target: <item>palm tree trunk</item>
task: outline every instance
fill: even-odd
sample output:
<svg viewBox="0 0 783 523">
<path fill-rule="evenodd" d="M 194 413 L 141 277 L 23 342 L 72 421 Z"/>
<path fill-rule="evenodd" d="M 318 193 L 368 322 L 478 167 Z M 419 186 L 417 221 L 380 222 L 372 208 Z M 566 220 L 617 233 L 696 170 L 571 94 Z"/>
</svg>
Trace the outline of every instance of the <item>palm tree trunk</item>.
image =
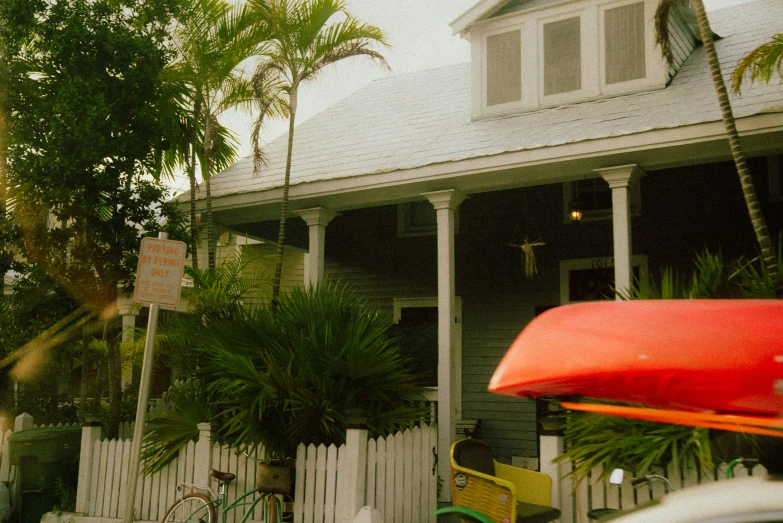
<svg viewBox="0 0 783 523">
<path fill-rule="evenodd" d="M 215 245 L 213 241 L 214 230 L 212 213 L 210 159 L 212 150 L 211 123 L 211 115 L 208 114 L 205 127 L 204 136 L 204 166 L 202 173 L 205 184 L 206 194 L 206 211 L 207 233 L 208 268 L 212 269 L 216 267 Z"/>
<path fill-rule="evenodd" d="M 273 280 L 272 303 L 272 308 L 276 307 L 280 291 L 284 249 L 286 218 L 288 210 L 290 183 L 290 177 L 292 162 L 292 152 L 297 100 L 297 92 L 298 88 L 295 84 L 291 90 L 289 102 L 289 122 L 288 145 L 281 209 L 279 229 L 275 262 L 275 268 Z"/>
<path fill-rule="evenodd" d="M 196 218 L 196 191 L 197 187 L 195 173 L 195 146 L 190 153 L 187 150 L 185 154 L 186 160 L 186 167 L 188 174 L 190 185 L 190 229 L 191 243 L 192 267 L 198 270 L 198 228 Z"/>
<path fill-rule="evenodd" d="M 776 253 L 768 230 L 765 218 L 761 210 L 752 177 L 747 165 L 723 77 L 714 43 L 713 36 L 702 0 L 694 0 L 693 2 L 710 72 L 720 106 L 721 116 L 724 123 L 732 154 L 737 170 L 741 186 L 751 221 L 762 256 L 772 282 L 777 283 L 778 270 Z M 779 298 L 783 298 L 783 288 L 778 287 L 777 292 Z"/>
</svg>

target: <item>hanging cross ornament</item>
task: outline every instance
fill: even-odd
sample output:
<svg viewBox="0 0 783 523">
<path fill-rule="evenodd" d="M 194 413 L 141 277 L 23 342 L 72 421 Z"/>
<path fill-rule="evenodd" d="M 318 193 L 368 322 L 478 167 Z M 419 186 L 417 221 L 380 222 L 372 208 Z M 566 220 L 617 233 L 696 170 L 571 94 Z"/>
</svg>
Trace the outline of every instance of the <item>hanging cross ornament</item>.
<svg viewBox="0 0 783 523">
<path fill-rule="evenodd" d="M 508 244 L 511 246 L 521 248 L 524 258 L 524 274 L 527 279 L 532 279 L 535 274 L 537 274 L 535 255 L 533 248 L 539 246 L 545 245 L 545 241 L 537 240 L 531 243 L 526 237 L 524 241 L 521 245 L 517 244 Z"/>
</svg>

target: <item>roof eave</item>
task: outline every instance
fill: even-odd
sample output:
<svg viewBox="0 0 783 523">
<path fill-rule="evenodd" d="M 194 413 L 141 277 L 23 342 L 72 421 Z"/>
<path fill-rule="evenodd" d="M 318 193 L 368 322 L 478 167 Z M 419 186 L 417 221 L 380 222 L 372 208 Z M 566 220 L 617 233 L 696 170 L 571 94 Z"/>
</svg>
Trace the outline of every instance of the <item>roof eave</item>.
<svg viewBox="0 0 783 523">
<path fill-rule="evenodd" d="M 449 24 L 452 29 L 452 34 L 454 35 L 463 33 L 470 25 L 479 20 L 494 12 L 509 0 L 482 0 L 454 20 Z"/>
</svg>

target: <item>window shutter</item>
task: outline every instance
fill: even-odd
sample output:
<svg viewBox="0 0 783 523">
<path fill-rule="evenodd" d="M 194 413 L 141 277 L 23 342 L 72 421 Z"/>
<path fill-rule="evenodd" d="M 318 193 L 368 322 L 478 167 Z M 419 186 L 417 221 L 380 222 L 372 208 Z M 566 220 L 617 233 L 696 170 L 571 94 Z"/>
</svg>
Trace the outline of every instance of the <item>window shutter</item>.
<svg viewBox="0 0 783 523">
<path fill-rule="evenodd" d="M 605 84 L 611 84 L 644 78 L 646 74 L 645 57 L 644 12 L 644 4 L 640 2 L 634 4 L 608 9 L 604 13 L 605 41 Z"/>
<path fill-rule="evenodd" d="M 492 106 L 521 100 L 521 30 L 507 32 L 487 37 L 487 105 Z"/>
<path fill-rule="evenodd" d="M 576 17 L 545 24 L 543 29 L 544 49 L 544 96 L 580 90 L 581 86 L 581 50 L 580 17 Z"/>
</svg>

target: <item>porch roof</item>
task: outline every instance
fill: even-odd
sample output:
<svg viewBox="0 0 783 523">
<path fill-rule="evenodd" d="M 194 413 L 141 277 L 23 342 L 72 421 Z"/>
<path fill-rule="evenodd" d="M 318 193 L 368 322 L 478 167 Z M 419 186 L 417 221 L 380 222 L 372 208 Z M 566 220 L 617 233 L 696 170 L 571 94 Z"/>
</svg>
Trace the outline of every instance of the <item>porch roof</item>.
<svg viewBox="0 0 783 523">
<path fill-rule="evenodd" d="M 609 154 L 626 163 L 638 163 L 644 168 L 673 166 L 685 152 L 674 149 L 661 154 L 663 148 L 702 145 L 699 154 L 728 156 L 720 116 L 703 49 L 699 47 L 678 71 L 668 88 L 532 111 L 509 117 L 470 121 L 470 64 L 453 65 L 378 80 L 299 125 L 296 130 L 292 176 L 292 201 L 317 194 L 324 195 L 386 188 L 403 183 L 419 184 L 425 191 L 440 188 L 433 181 L 472 171 L 474 191 L 490 181 L 478 174 L 498 170 L 497 184 L 522 184 L 557 180 L 534 170 L 506 176 L 505 183 L 501 171 L 570 161 L 585 169 L 606 166 Z M 728 75 L 741 57 L 775 33 L 783 32 L 783 6 L 779 0 L 759 0 L 709 13 L 715 31 L 726 36 L 716 43 L 724 72 Z M 279 201 L 284 172 L 287 137 L 283 135 L 265 147 L 271 164 L 258 175 L 253 174 L 252 157 L 244 158 L 214 178 L 211 186 L 216 209 L 235 209 Z M 731 97 L 741 134 L 749 135 L 783 131 L 783 88 L 775 79 L 769 84 L 745 85 L 741 97 Z M 679 163 L 700 161 L 695 154 Z M 768 138 L 763 147 L 775 147 Z M 556 175 L 573 177 L 573 172 Z M 411 196 L 398 194 L 398 200 Z"/>
</svg>

